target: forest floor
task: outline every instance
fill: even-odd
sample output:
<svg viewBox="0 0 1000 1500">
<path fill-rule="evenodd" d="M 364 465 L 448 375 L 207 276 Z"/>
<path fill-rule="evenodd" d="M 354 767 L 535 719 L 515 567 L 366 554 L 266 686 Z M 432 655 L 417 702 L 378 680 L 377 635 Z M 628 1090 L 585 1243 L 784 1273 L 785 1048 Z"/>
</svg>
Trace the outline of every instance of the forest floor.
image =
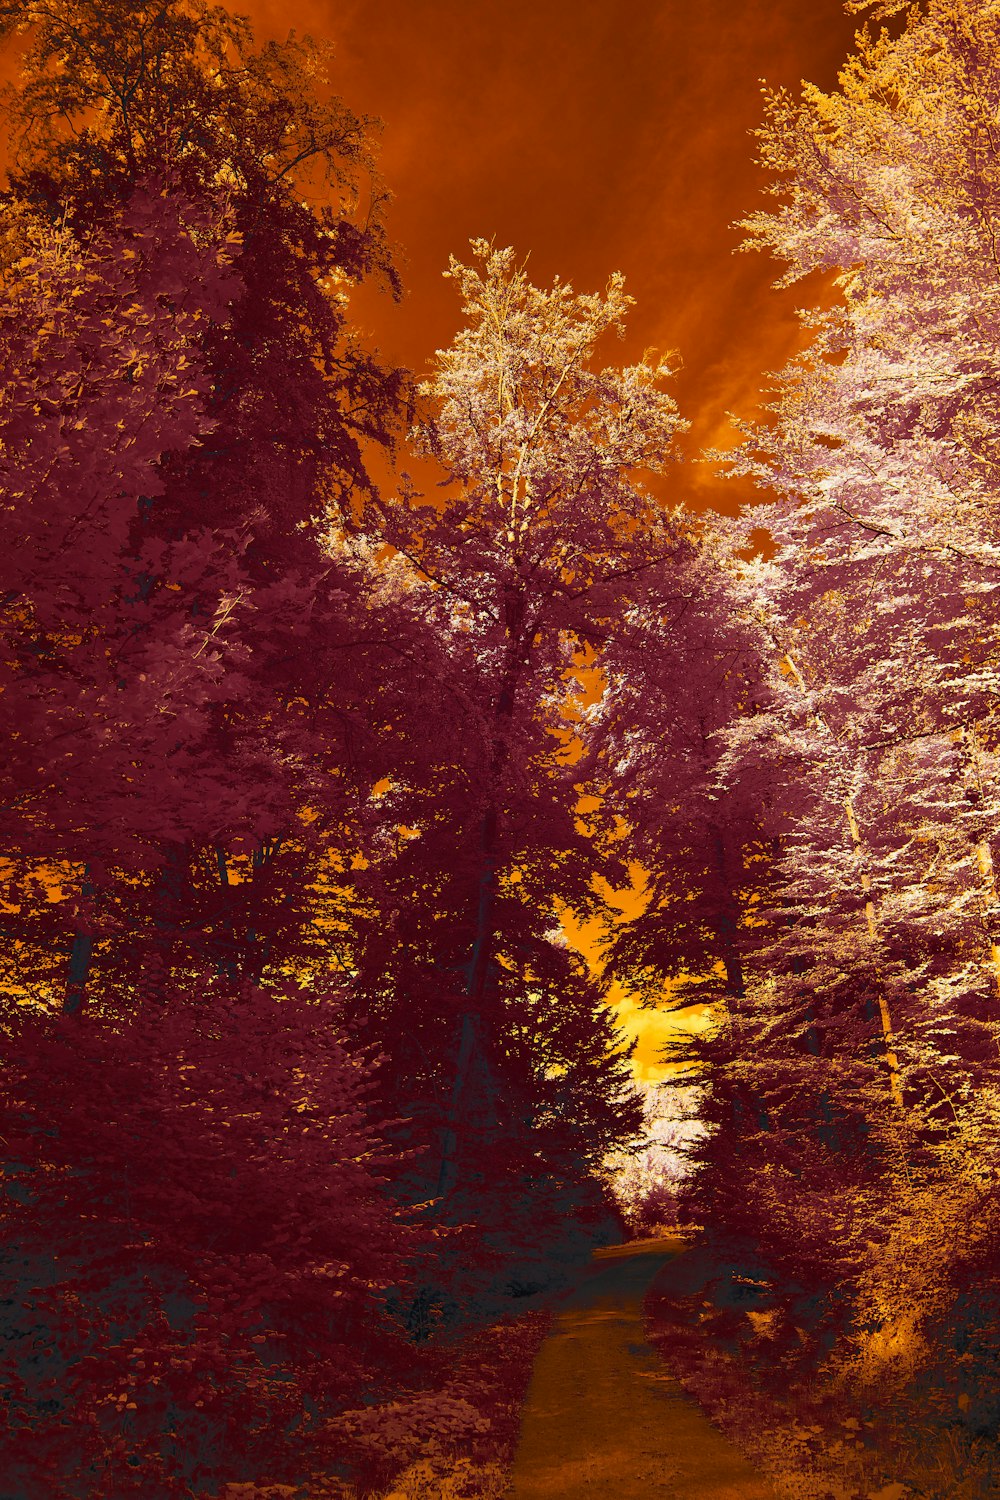
<svg viewBox="0 0 1000 1500">
<path fill-rule="evenodd" d="M 508 1500 L 573 1500 L 603 1496 L 625 1500 L 775 1500 L 776 1492 L 706 1417 L 645 1339 L 643 1296 L 661 1269 L 685 1248 L 679 1238 L 662 1238 L 599 1249 L 577 1286 L 558 1301 L 552 1330 L 537 1357 L 528 1391 Z"/>
<path fill-rule="evenodd" d="M 413 1463 L 384 1500 L 704 1500 L 1000 1500 L 1000 1470 L 994 1442 L 964 1439 L 953 1424 L 942 1427 L 919 1391 L 903 1402 L 831 1383 L 815 1329 L 807 1336 L 816 1310 L 799 1289 L 771 1281 L 751 1257 L 733 1256 L 695 1231 L 599 1249 L 568 1291 L 544 1296 L 538 1308 L 483 1336 L 468 1356 L 469 1370 L 455 1387 L 489 1417 L 480 1440 L 443 1464 L 426 1459 Z"/>
</svg>

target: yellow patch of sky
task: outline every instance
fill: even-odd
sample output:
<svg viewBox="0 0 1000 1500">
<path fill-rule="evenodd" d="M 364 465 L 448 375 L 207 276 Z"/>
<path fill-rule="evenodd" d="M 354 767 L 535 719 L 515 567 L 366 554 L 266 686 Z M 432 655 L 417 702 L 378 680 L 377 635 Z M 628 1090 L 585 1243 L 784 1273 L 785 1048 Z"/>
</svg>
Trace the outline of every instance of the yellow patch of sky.
<svg viewBox="0 0 1000 1500">
<path fill-rule="evenodd" d="M 676 1066 L 663 1061 L 663 1050 L 684 1036 L 707 1030 L 714 1024 L 713 1008 L 701 1003 L 678 1010 L 670 1009 L 671 981 L 665 981 L 662 994 L 663 1008 L 643 1007 L 624 980 L 614 978 L 607 987 L 605 1002 L 615 1011 L 617 1023 L 626 1037 L 636 1043 L 632 1061 L 636 1079 L 645 1082 L 655 1082 L 678 1070 Z M 567 907 L 560 911 L 560 922 L 567 941 L 585 957 L 593 972 L 600 973 L 603 967 L 601 947 L 604 928 L 600 917 L 582 918 Z M 600 876 L 593 883 L 601 897 L 625 920 L 631 920 L 641 911 L 647 897 L 645 873 L 639 863 L 629 865 L 630 884 L 616 889 Z"/>
</svg>

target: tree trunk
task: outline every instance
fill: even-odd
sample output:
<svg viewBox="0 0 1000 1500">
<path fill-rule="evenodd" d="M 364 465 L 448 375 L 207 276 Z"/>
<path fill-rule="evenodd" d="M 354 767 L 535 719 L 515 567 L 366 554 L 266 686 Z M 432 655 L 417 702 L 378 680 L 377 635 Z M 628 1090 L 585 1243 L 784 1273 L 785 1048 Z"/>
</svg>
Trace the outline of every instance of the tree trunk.
<svg viewBox="0 0 1000 1500">
<path fill-rule="evenodd" d="M 1000 999 L 1000 910 L 992 852 L 989 842 L 983 839 L 976 846 L 977 860 L 981 876 L 984 900 L 984 915 L 988 930 L 989 952 L 988 965 L 992 972 L 994 982 Z"/>
<path fill-rule="evenodd" d="M 494 716 L 493 740 L 488 777 L 488 800 L 480 825 L 480 851 L 475 916 L 466 987 L 467 1004 L 460 1018 L 455 1074 L 442 1142 L 442 1150 L 438 1180 L 438 1195 L 442 1197 L 454 1188 L 457 1178 L 457 1155 L 460 1120 L 466 1100 L 472 1069 L 478 1063 L 482 1072 L 490 1114 L 495 1125 L 495 1093 L 490 1066 L 483 1045 L 482 1024 L 493 957 L 493 931 L 499 846 L 501 780 L 510 752 L 509 734 L 513 716 L 517 689 L 523 666 L 523 643 L 521 637 L 525 605 L 521 595 L 511 595 L 505 604 L 505 621 L 507 640 L 503 675 Z"/>
<path fill-rule="evenodd" d="M 889 1008 L 879 975 L 878 1004 L 882 1031 L 883 1053 L 889 1075 L 890 1091 L 893 1103 L 898 1108 L 902 1108 L 903 1102 L 900 1071 L 896 1052 Z M 869 872 L 863 868 L 861 878 L 868 935 L 874 961 L 877 953 L 877 932 Z M 863 850 L 860 829 L 855 816 L 852 799 L 847 797 L 844 804 L 853 845 L 857 854 L 861 857 Z M 789 652 L 784 657 L 793 680 L 804 696 L 807 692 L 806 685 L 798 666 Z M 816 721 L 830 734 L 829 728 L 818 715 Z M 875 961 L 874 966 L 878 977 L 878 965 Z"/>
<path fill-rule="evenodd" d="M 92 932 L 77 930 L 71 944 L 68 963 L 66 987 L 63 1004 L 63 1012 L 68 1015 L 76 1015 L 84 1008 L 87 995 L 87 986 L 93 957 L 94 939 Z M 89 866 L 84 872 L 81 884 L 81 898 L 88 899 L 94 895 L 94 886 L 89 880 Z"/>
<path fill-rule="evenodd" d="M 875 969 L 879 979 L 877 997 L 882 1031 L 884 1055 L 889 1074 L 891 1095 L 896 1108 L 902 1108 L 903 1102 L 900 1072 L 894 1041 L 890 1013 L 876 962 Z M 873 955 L 877 952 L 878 938 L 870 876 L 867 870 L 862 867 L 861 880 L 867 929 Z M 860 830 L 855 814 L 852 799 L 847 797 L 844 804 L 853 845 L 860 859 L 863 855 L 863 847 Z"/>
<path fill-rule="evenodd" d="M 74 1015 L 80 1012 L 85 1004 L 87 987 L 93 952 L 93 938 L 91 934 L 77 933 L 74 937 L 70 952 L 67 977 L 67 984 L 63 1007 L 64 1014 Z"/>
<path fill-rule="evenodd" d="M 739 1000 L 745 997 L 745 979 L 738 947 L 737 937 L 741 912 L 733 890 L 727 845 L 721 830 L 715 829 L 713 836 L 713 848 L 719 880 L 720 903 L 717 928 L 727 980 L 726 990 L 731 999 Z"/>
<path fill-rule="evenodd" d="M 437 1187 L 437 1198 L 445 1198 L 453 1188 L 457 1179 L 457 1163 L 456 1159 L 458 1144 L 457 1123 L 474 1051 L 477 1045 L 475 1018 L 471 1012 L 467 1011 L 461 1016 L 458 1053 L 442 1147 Z"/>
<path fill-rule="evenodd" d="M 986 926 L 989 953 L 986 963 L 1000 999 L 1000 909 L 992 851 L 989 840 L 984 837 L 976 842 L 976 858 L 980 875 L 984 922 Z M 967 737 L 965 727 L 959 727 L 952 735 L 953 740 L 959 745 L 966 785 L 966 797 L 970 802 L 978 805 L 982 803 L 983 791 L 975 724 Z"/>
<path fill-rule="evenodd" d="M 155 879 L 152 904 L 153 934 L 149 964 L 148 994 L 156 1003 L 165 1004 L 168 999 L 178 935 L 180 930 L 184 894 L 189 875 L 190 850 L 188 845 L 172 842 L 164 847 L 164 862 Z"/>
</svg>

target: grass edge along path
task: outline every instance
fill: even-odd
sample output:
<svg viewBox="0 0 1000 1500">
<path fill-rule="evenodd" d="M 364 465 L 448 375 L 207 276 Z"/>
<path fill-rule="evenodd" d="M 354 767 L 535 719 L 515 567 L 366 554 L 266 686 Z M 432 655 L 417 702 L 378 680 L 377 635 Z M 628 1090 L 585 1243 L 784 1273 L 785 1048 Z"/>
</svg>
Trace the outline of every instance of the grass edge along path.
<svg viewBox="0 0 1000 1500">
<path fill-rule="evenodd" d="M 851 1329 L 832 1315 L 824 1300 L 784 1279 L 757 1254 L 697 1233 L 689 1234 L 686 1253 L 665 1262 L 651 1282 L 645 1300 L 647 1336 L 691 1396 L 761 1472 L 766 1474 L 782 1500 L 1000 1500 L 1000 1461 L 994 1436 L 970 1437 L 947 1423 L 927 1390 L 865 1385 L 849 1375 Z"/>
</svg>

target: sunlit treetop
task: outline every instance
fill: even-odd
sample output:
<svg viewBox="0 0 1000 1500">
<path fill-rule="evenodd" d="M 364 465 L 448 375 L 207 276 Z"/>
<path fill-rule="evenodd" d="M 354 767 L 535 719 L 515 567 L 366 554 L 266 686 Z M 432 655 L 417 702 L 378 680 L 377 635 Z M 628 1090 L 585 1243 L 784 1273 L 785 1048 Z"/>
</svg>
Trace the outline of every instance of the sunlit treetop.
<svg viewBox="0 0 1000 1500">
<path fill-rule="evenodd" d="M 749 247 L 768 249 L 789 267 L 781 281 L 789 283 L 816 269 L 861 269 L 864 284 L 903 275 L 915 278 L 917 287 L 944 286 L 956 270 L 968 275 L 967 257 L 981 242 L 993 267 L 997 264 L 994 240 L 1000 178 L 996 150 L 996 101 L 1000 68 L 1000 7 L 992 0 L 931 0 L 925 9 L 911 8 L 903 33 L 861 31 L 856 50 L 841 72 L 838 91 L 827 93 L 805 84 L 799 100 L 784 88 L 767 93 L 767 121 L 759 133 L 761 164 L 773 179 L 769 191 L 781 200 L 780 208 L 748 217 Z"/>
<path fill-rule="evenodd" d="M 782 372 L 780 436 L 755 433 L 771 458 L 757 471 L 769 484 L 832 508 L 837 518 L 814 542 L 828 562 L 845 553 L 845 541 L 875 559 L 891 544 L 996 565 L 998 540 L 994 496 L 1000 469 L 995 413 L 1000 380 L 1000 299 L 998 293 L 1000 190 L 997 125 L 1000 102 L 1000 6 L 993 0 L 936 1 L 909 13 L 901 35 L 863 33 L 834 94 L 807 87 L 800 102 L 783 91 L 770 96 L 761 154 L 779 204 L 747 219 L 748 246 L 765 249 L 786 266 L 779 282 L 787 285 L 814 272 L 834 274 L 840 294 L 834 307 L 807 315 L 817 335 L 808 352 Z"/>
<path fill-rule="evenodd" d="M 621 334 L 631 302 L 620 275 L 612 276 L 604 293 L 580 295 L 558 279 L 549 290 L 533 286 L 511 249 L 498 250 L 478 239 L 472 266 L 452 260 L 448 272 L 461 292 L 466 324 L 447 350 L 438 352 L 435 372 L 422 388 L 429 416 L 413 433 L 419 448 L 444 467 L 446 499 L 437 502 L 434 521 L 424 515 L 418 526 L 421 564 L 439 581 L 460 574 L 496 619 L 504 598 L 532 596 L 529 616 L 561 601 L 563 606 L 645 569 L 663 538 L 663 510 L 641 481 L 671 463 L 673 438 L 683 427 L 673 400 L 661 387 L 672 370 L 665 360 L 651 357 L 626 368 L 596 367 L 605 340 Z"/>
</svg>

